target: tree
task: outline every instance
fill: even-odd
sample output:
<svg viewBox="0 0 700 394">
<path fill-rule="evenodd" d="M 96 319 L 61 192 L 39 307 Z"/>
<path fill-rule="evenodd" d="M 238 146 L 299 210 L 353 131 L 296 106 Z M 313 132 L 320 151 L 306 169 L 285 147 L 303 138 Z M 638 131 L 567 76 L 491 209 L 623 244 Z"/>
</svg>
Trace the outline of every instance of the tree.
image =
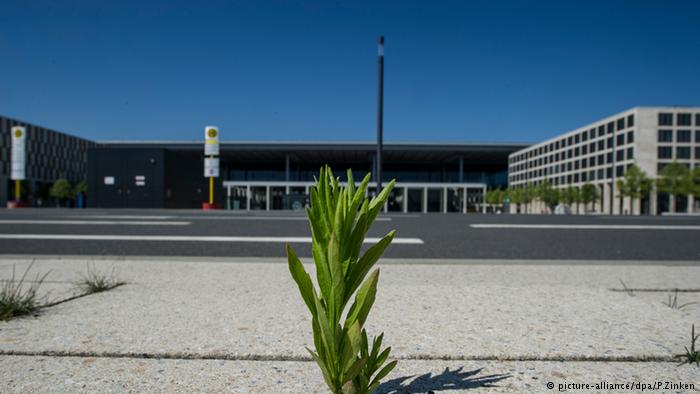
<svg viewBox="0 0 700 394">
<path fill-rule="evenodd" d="M 598 188 L 594 185 L 589 183 L 585 183 L 581 188 L 580 197 L 581 202 L 584 204 L 584 208 L 587 212 L 588 208 L 588 204 L 589 204 L 595 201 L 599 198 Z"/>
<path fill-rule="evenodd" d="M 536 191 L 532 184 L 528 183 L 522 187 L 523 193 L 523 198 L 522 202 L 525 206 L 525 213 L 529 213 L 530 211 L 530 205 L 532 201 L 536 198 Z"/>
<path fill-rule="evenodd" d="M 700 198 L 700 167 L 695 167 L 689 174 L 690 194 L 694 195 L 694 199 Z M 690 208 L 694 211 L 694 207 Z"/>
<path fill-rule="evenodd" d="M 507 193 L 510 199 L 511 203 L 515 204 L 517 213 L 520 213 L 520 209 L 521 205 L 524 201 L 524 196 L 525 192 L 523 188 L 519 187 L 515 187 L 517 188 L 510 188 Z"/>
<path fill-rule="evenodd" d="M 579 189 L 573 186 L 569 186 L 560 191 L 561 201 L 568 205 L 577 204 L 579 200 Z"/>
<path fill-rule="evenodd" d="M 558 189 L 552 187 L 551 183 L 547 179 L 538 185 L 537 190 L 537 198 L 544 203 L 550 208 L 550 211 L 553 211 L 555 206 L 557 205 L 560 199 L 560 195 Z"/>
<path fill-rule="evenodd" d="M 74 198 L 73 189 L 70 183 L 66 178 L 60 178 L 55 181 L 50 190 L 50 195 L 58 199 L 59 203 L 64 200 L 71 200 Z"/>
<path fill-rule="evenodd" d="M 500 189 L 493 189 L 486 192 L 485 198 L 485 202 L 490 205 L 493 211 L 495 211 L 495 206 L 502 204 L 503 199 L 505 195 L 504 191 Z"/>
<path fill-rule="evenodd" d="M 690 194 L 693 188 L 690 179 L 690 172 L 687 166 L 674 161 L 674 162 L 667 165 L 659 172 L 659 177 L 656 181 L 657 188 L 660 192 L 667 193 L 673 196 L 684 196 Z M 675 203 L 672 197 L 671 202 L 671 212 L 675 212 Z"/>
<path fill-rule="evenodd" d="M 633 211 L 634 199 L 641 199 L 649 193 L 653 186 L 651 179 L 639 167 L 632 163 L 627 169 L 623 178 L 617 180 L 618 194 L 622 197 L 630 197 L 630 202 L 629 209 L 630 215 Z"/>
<path fill-rule="evenodd" d="M 83 180 L 74 186 L 73 195 L 77 195 L 79 193 L 87 193 L 88 187 L 87 182 Z"/>
</svg>

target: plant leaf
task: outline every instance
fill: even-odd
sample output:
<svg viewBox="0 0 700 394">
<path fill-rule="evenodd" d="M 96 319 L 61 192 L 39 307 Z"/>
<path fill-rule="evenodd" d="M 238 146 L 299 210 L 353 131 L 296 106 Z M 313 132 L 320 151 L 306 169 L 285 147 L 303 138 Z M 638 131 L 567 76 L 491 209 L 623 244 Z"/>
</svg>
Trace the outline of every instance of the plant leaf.
<svg viewBox="0 0 700 394">
<path fill-rule="evenodd" d="M 391 231 L 376 244 L 366 251 L 364 255 L 360 259 L 357 264 L 353 265 L 348 276 L 348 281 L 349 285 L 346 291 L 346 301 L 350 298 L 374 264 L 377 262 L 391 242 L 395 234 L 395 231 Z"/>
<path fill-rule="evenodd" d="M 303 267 L 302 263 L 301 263 L 291 245 L 287 245 L 288 264 L 290 272 L 300 291 L 302 298 L 314 317 L 316 314 L 316 304 L 315 306 L 316 299 L 315 290 L 311 281 L 310 277 Z"/>
<path fill-rule="evenodd" d="M 356 321 L 358 321 L 360 325 L 363 325 L 374 302 L 376 294 L 376 287 L 379 276 L 379 268 L 369 275 L 368 279 L 361 285 L 358 291 L 354 302 L 350 310 L 346 319 L 346 325 L 351 324 Z"/>
<path fill-rule="evenodd" d="M 387 375 L 393 370 L 397 363 L 397 359 L 388 364 L 378 372 L 372 381 L 373 382 L 369 385 L 371 386 L 375 386 L 374 385 L 379 383 L 383 377 L 384 378 Z"/>
</svg>

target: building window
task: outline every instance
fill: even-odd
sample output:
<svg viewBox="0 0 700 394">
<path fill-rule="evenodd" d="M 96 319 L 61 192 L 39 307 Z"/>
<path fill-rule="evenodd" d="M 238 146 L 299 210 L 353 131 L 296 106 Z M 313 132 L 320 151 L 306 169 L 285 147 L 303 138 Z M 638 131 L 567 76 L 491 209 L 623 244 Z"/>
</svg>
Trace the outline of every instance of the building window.
<svg viewBox="0 0 700 394">
<path fill-rule="evenodd" d="M 616 161 L 624 161 L 624 150 L 621 149 L 616 151 Z"/>
<path fill-rule="evenodd" d="M 589 166 L 591 167 L 595 166 L 595 157 L 590 157 L 589 160 Z"/>
<path fill-rule="evenodd" d="M 700 126 L 700 114 L 696 114 L 695 117 L 695 124 L 696 126 Z"/>
<path fill-rule="evenodd" d="M 596 137 L 595 133 L 597 129 L 593 128 L 591 129 L 590 129 L 588 133 L 589 133 L 589 138 L 592 139 Z M 700 125 L 700 123 L 697 124 Z"/>
<path fill-rule="evenodd" d="M 616 167 L 616 177 L 622 177 L 624 174 L 624 166 L 620 166 L 622 165 Z"/>
<path fill-rule="evenodd" d="M 612 167 L 608 167 L 607 169 L 606 167 L 606 177 L 608 178 L 612 178 L 613 169 Z"/>
<path fill-rule="evenodd" d="M 677 147 L 676 150 L 676 158 L 681 159 L 690 159 L 690 148 L 688 147 Z"/>
<path fill-rule="evenodd" d="M 700 161 L 700 146 L 696 147 L 695 148 L 695 159 L 698 161 Z"/>
<path fill-rule="evenodd" d="M 589 149 L 591 153 L 594 153 L 596 151 L 595 147 L 595 145 L 596 147 L 595 142 L 591 142 L 589 145 Z"/>
<path fill-rule="evenodd" d="M 613 163 L 613 154 L 614 153 L 610 152 L 606 154 L 606 159 L 607 157 L 606 163 L 609 164 Z"/>
<path fill-rule="evenodd" d="M 577 157 L 580 155 L 580 151 L 579 147 L 576 147 L 574 150 L 574 156 Z"/>
<path fill-rule="evenodd" d="M 629 147 L 628 149 L 627 147 L 627 159 L 630 160 L 634 158 L 634 149 L 633 147 Z"/>
<path fill-rule="evenodd" d="M 691 124 L 691 114 L 687 113 L 681 113 L 677 114 L 677 125 L 680 126 L 690 126 Z"/>
<path fill-rule="evenodd" d="M 657 166 L 657 171 L 660 172 L 669 164 L 671 163 L 658 163 Z"/>
<path fill-rule="evenodd" d="M 629 127 L 633 127 L 634 125 L 634 115 L 632 114 L 627 117 L 627 126 Z"/>
<path fill-rule="evenodd" d="M 682 130 L 677 130 L 677 134 L 676 139 L 677 137 L 677 142 L 691 142 L 691 131 L 686 129 Z"/>
<path fill-rule="evenodd" d="M 700 143 L 700 130 L 695 130 L 695 142 Z"/>
<path fill-rule="evenodd" d="M 604 179 L 605 171 L 605 170 L 601 168 L 601 169 L 598 170 L 597 175 L 597 179 L 601 180 Z"/>
<path fill-rule="evenodd" d="M 625 119 L 623 118 L 621 118 L 617 120 L 617 130 L 623 130 L 625 127 Z"/>
<path fill-rule="evenodd" d="M 607 133 L 610 134 L 614 133 L 615 129 L 615 123 L 613 122 L 609 122 L 607 125 Z"/>
<path fill-rule="evenodd" d="M 661 126 L 666 126 L 673 125 L 673 114 L 671 113 L 659 113 L 658 118 L 658 125 Z"/>
<path fill-rule="evenodd" d="M 583 145 L 582 147 L 581 145 L 581 153 L 582 155 L 586 155 L 587 153 L 588 146 L 587 145 Z"/>
<path fill-rule="evenodd" d="M 587 168 L 587 161 L 586 159 L 582 159 L 580 163 L 581 164 L 581 168 Z"/>
<path fill-rule="evenodd" d="M 581 140 L 584 142 L 588 140 L 588 133 L 584 131 L 585 132 L 581 133 Z"/>
<path fill-rule="evenodd" d="M 605 163 L 605 156 L 604 154 L 600 154 L 598 157 L 597 162 L 598 165 L 604 165 Z"/>
<path fill-rule="evenodd" d="M 574 175 L 574 181 L 573 179 L 574 183 L 580 182 L 579 181 L 579 174 L 577 173 L 575 174 Z"/>
<path fill-rule="evenodd" d="M 579 134 L 576 134 L 575 137 L 575 142 L 577 145 L 580 141 L 580 137 Z"/>
<path fill-rule="evenodd" d="M 592 169 L 589 173 L 589 181 L 594 181 L 595 179 L 595 171 L 593 170 Z"/>
<path fill-rule="evenodd" d="M 598 128 L 598 135 L 599 137 L 604 135 L 605 133 L 605 127 L 604 125 L 600 125 Z"/>
<path fill-rule="evenodd" d="M 673 132 L 672 130 L 664 129 L 660 129 L 658 133 L 658 142 L 672 142 L 673 140 Z"/>
<path fill-rule="evenodd" d="M 667 146 L 659 146 L 658 149 L 658 153 L 657 155 L 658 159 L 671 159 L 672 157 L 672 148 Z"/>
<path fill-rule="evenodd" d="M 629 131 L 627 134 L 627 143 L 629 144 L 634 142 L 634 131 Z"/>
<path fill-rule="evenodd" d="M 581 182 L 586 182 L 587 180 L 587 174 L 588 173 L 584 172 L 582 173 L 581 174 Z"/>
<path fill-rule="evenodd" d="M 607 140 L 607 148 L 612 148 L 613 146 L 613 137 L 609 137 Z"/>
<path fill-rule="evenodd" d="M 620 146 L 625 144 L 625 134 L 618 134 L 616 143 L 619 147 Z"/>
</svg>

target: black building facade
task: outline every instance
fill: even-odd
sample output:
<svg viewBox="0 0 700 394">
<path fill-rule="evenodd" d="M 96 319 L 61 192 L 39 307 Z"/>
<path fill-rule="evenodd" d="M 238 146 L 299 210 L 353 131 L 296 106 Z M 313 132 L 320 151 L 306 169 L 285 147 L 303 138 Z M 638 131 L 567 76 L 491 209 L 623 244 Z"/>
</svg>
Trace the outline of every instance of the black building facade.
<svg viewBox="0 0 700 394">
<path fill-rule="evenodd" d="M 88 172 L 88 203 L 90 207 L 109 207 L 199 208 L 208 196 L 208 181 L 203 174 L 203 142 L 110 142 L 100 144 L 89 151 Z M 270 184 L 311 182 L 322 165 L 329 164 L 340 177 L 344 178 L 346 169 L 351 168 L 358 179 L 374 168 L 375 144 L 368 142 L 223 142 L 220 146 L 221 176 L 215 182 L 216 201 L 223 207 L 232 207 L 230 190 L 225 194 L 226 183 L 249 182 L 257 188 Z M 392 179 L 409 184 L 483 184 L 489 187 L 507 187 L 508 154 L 527 146 L 522 144 L 385 143 L 383 158 L 383 182 Z M 248 196 L 247 207 L 256 207 Z M 267 200 L 272 201 L 273 197 L 268 195 Z"/>
</svg>

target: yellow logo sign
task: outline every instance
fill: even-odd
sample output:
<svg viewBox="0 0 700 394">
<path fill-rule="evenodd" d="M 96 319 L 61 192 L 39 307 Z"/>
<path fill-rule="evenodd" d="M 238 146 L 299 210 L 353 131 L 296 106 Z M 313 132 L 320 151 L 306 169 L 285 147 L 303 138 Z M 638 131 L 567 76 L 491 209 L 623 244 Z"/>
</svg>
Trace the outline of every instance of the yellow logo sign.
<svg viewBox="0 0 700 394">
<path fill-rule="evenodd" d="M 209 138 L 216 138 L 218 133 L 217 134 L 217 130 L 213 128 L 211 128 L 207 130 L 207 134 Z"/>
<path fill-rule="evenodd" d="M 15 132 L 14 133 L 16 138 L 21 138 L 23 135 L 23 133 L 21 129 L 15 129 Z"/>
</svg>

